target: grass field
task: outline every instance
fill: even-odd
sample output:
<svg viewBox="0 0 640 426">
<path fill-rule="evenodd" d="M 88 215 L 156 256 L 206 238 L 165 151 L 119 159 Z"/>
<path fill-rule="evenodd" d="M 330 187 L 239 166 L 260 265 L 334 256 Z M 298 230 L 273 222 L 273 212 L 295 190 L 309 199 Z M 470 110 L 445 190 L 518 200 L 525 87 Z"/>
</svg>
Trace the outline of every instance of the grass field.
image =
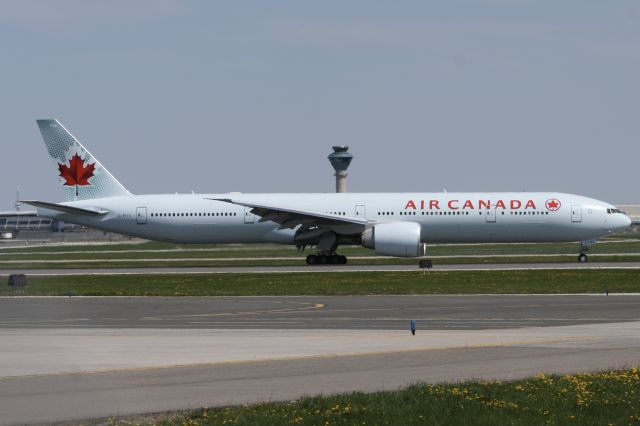
<svg viewBox="0 0 640 426">
<path fill-rule="evenodd" d="M 306 398 L 284 403 L 266 403 L 250 406 L 218 408 L 132 419 L 112 419 L 108 423 L 119 425 L 131 424 L 184 425 L 369 425 L 541 425 L 545 424 L 592 425 L 624 425 L 640 423 L 640 375 L 637 368 L 590 374 L 548 376 L 541 374 L 534 378 L 510 382 L 474 381 L 442 385 L 417 384 L 398 391 L 347 394 Z"/>
<path fill-rule="evenodd" d="M 47 246 L 4 248 L 0 251 L 0 269 L 75 268 L 99 268 L 181 266 L 185 267 L 204 266 L 270 266 L 303 265 L 305 257 L 311 250 L 304 254 L 298 253 L 295 247 L 270 245 L 180 245 L 152 242 L 132 243 Z M 576 242 L 556 244 L 466 244 L 434 245 L 428 246 L 428 257 L 438 264 L 465 263 L 562 262 L 575 262 L 580 247 Z M 609 238 L 589 250 L 593 261 L 640 261 L 640 240 L 630 238 L 626 234 L 617 239 Z M 381 257 L 375 257 L 374 252 L 361 247 L 348 246 L 340 248 L 340 252 L 349 256 L 349 263 L 357 265 L 376 264 L 417 264 L 416 259 Z"/>
<path fill-rule="evenodd" d="M 544 270 L 522 271 L 474 271 L 432 272 L 425 274 L 418 272 L 365 272 L 317 273 L 224 274 L 128 275 L 64 276 L 31 277 L 23 295 L 42 295 L 143 296 L 240 296 L 263 295 L 365 295 L 388 294 L 496 294 L 567 293 L 640 292 L 640 270 L 614 270 Z M 0 288 L 0 295 L 14 295 L 15 290 L 3 284 Z"/>
</svg>

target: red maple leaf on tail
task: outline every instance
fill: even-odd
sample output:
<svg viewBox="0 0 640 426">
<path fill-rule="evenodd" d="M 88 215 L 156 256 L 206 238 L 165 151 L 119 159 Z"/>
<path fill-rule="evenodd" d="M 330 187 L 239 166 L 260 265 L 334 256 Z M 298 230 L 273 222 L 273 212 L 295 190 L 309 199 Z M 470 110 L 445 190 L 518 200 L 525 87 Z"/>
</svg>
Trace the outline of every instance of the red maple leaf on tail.
<svg viewBox="0 0 640 426">
<path fill-rule="evenodd" d="M 58 163 L 60 174 L 59 176 L 65 179 L 64 185 L 69 186 L 76 185 L 76 197 L 78 194 L 78 186 L 83 186 L 90 185 L 89 179 L 94 176 L 95 162 L 90 164 L 84 165 L 84 160 L 76 153 L 71 159 L 68 166 L 64 163 Z"/>
</svg>

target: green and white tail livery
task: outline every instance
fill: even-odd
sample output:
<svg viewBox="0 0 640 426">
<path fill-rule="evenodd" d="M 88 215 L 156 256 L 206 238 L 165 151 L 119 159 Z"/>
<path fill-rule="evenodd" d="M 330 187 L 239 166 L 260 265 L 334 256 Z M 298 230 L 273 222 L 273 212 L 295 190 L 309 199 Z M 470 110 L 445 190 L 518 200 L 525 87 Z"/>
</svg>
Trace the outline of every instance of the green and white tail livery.
<svg viewBox="0 0 640 426">
<path fill-rule="evenodd" d="M 49 153 L 54 161 L 58 170 L 58 177 L 64 191 L 65 201 L 70 201 L 131 195 L 111 174 L 106 168 L 102 166 L 80 142 L 57 120 L 53 119 L 36 120 Z"/>
</svg>

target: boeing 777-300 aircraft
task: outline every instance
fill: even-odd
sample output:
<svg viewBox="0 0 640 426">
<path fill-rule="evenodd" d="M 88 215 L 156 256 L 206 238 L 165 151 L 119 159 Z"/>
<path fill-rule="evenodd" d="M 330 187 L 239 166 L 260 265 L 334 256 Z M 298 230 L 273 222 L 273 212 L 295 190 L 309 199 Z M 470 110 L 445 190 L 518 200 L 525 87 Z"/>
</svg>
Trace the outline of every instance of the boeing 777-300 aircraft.
<svg viewBox="0 0 640 426">
<path fill-rule="evenodd" d="M 102 230 L 154 240 L 179 243 L 279 243 L 299 246 L 317 246 L 319 252 L 306 257 L 307 264 L 344 264 L 348 259 L 336 252 L 339 245 L 356 244 L 375 250 L 376 255 L 406 257 L 425 256 L 427 243 L 514 242 L 582 242 L 578 261 L 587 262 L 586 249 L 597 239 L 628 227 L 632 221 L 611 204 L 581 196 L 554 192 L 516 193 L 294 193 L 248 194 L 243 193 L 134 195 L 122 186 L 59 121 L 51 119 L 36 120 L 50 154 L 58 171 L 58 178 L 65 194 L 65 202 L 22 201 L 36 207 L 39 216 L 70 222 Z"/>
</svg>

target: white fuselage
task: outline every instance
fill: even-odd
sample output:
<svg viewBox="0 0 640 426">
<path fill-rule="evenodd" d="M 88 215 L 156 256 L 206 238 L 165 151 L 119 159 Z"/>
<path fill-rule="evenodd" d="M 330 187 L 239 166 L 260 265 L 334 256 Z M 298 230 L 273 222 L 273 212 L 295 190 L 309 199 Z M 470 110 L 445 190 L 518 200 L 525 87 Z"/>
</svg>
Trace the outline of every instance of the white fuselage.
<svg viewBox="0 0 640 426">
<path fill-rule="evenodd" d="M 373 223 L 406 221 L 420 223 L 422 243 L 463 242 L 552 242 L 590 240 L 604 236 L 629 226 L 630 221 L 624 214 L 611 212 L 614 206 L 594 199 L 563 193 L 525 193 L 361 193 L 319 194 L 233 194 L 234 200 L 250 199 L 254 203 L 264 202 L 271 205 L 294 206 L 299 209 L 344 218 L 365 219 Z M 251 209 L 222 201 L 209 200 L 228 197 L 229 194 L 178 194 L 174 195 L 138 195 L 103 198 L 63 203 L 71 206 L 107 209 L 109 214 L 97 217 L 75 215 L 38 208 L 39 215 L 105 230 L 153 240 L 186 243 L 294 243 L 295 229 L 279 229 L 279 224 L 269 221 L 259 222 L 260 218 L 251 213 Z M 344 234 L 350 234 L 347 226 Z"/>
</svg>

